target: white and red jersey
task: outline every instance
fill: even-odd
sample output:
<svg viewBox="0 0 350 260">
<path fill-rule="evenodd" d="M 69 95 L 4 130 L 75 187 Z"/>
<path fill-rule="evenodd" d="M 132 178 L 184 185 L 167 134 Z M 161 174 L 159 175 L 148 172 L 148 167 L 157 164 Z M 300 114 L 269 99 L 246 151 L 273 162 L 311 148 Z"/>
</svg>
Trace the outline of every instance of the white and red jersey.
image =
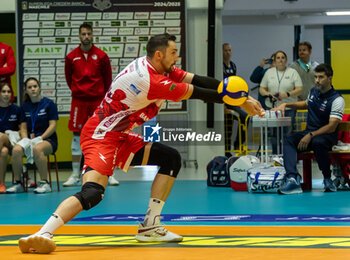
<svg viewBox="0 0 350 260">
<path fill-rule="evenodd" d="M 115 135 L 122 139 L 134 128 L 153 118 L 160 110 L 164 100 L 180 101 L 186 95 L 189 90 L 189 85 L 182 82 L 188 72 L 186 72 L 174 66 L 173 72 L 165 75 L 159 74 L 146 57 L 140 57 L 128 65 L 124 70 L 119 73 L 113 81 L 104 99 L 93 115 L 84 126 L 82 133 L 89 136 L 94 139 L 103 139 L 107 134 Z"/>
</svg>

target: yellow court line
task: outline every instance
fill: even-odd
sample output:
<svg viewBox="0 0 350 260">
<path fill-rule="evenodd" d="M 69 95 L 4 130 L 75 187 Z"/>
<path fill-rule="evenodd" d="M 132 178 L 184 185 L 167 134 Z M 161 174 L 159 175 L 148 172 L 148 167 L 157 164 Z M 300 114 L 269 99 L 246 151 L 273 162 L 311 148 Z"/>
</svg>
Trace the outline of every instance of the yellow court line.
<svg viewBox="0 0 350 260">
<path fill-rule="evenodd" d="M 193 242 L 193 247 L 158 247 L 155 245 L 149 247 L 132 245 L 130 246 L 121 246 L 117 244 L 107 247 L 109 241 L 113 240 L 112 234 L 115 236 L 114 240 L 123 239 L 131 241 L 137 229 L 137 226 L 119 226 L 115 225 L 105 226 L 89 226 L 67 225 L 62 227 L 56 232 L 58 240 L 66 235 L 72 235 L 72 242 L 75 236 L 81 235 L 82 239 L 89 239 L 86 235 L 95 235 L 102 240 L 99 247 L 83 247 L 79 246 L 79 242 L 75 241 L 72 246 L 61 246 L 58 244 L 57 250 L 49 255 L 43 255 L 21 254 L 17 246 L 0 246 L 1 259 L 72 259 L 76 260 L 83 259 L 126 259 L 130 260 L 137 259 L 150 259 L 155 260 L 160 259 L 164 260 L 183 259 L 233 259 L 237 260 L 244 259 L 285 259 L 283 260 L 296 259 L 301 260 L 306 259 L 311 260 L 318 259 L 350 259 L 350 242 L 346 248 L 303 248 L 299 247 L 287 248 L 281 248 L 283 245 L 274 244 L 279 240 L 278 236 L 285 238 L 289 236 L 301 238 L 302 242 L 306 242 L 310 243 L 310 238 L 316 240 L 326 240 L 333 236 L 330 241 L 337 242 L 350 240 L 350 227 L 280 227 L 267 226 L 262 227 L 246 226 L 167 226 L 172 231 L 187 236 L 196 236 L 194 237 L 185 237 L 184 243 L 191 243 L 191 239 L 206 241 L 209 247 L 202 247 Z M 257 245 L 261 242 L 260 247 L 245 248 L 219 247 L 214 244 L 209 244 L 214 241 L 201 236 L 251 236 Z M 35 233 L 41 226 L 17 225 L 15 226 L 5 225 L 0 227 L 0 236 L 23 235 Z M 273 241 L 275 248 L 263 248 L 265 241 Z M 215 239 L 222 244 L 224 240 Z M 234 238 L 229 241 L 232 245 Z M 105 239 L 105 247 L 102 239 Z M 110 234 L 109 238 L 105 237 Z M 238 240 L 243 238 L 236 238 Z"/>
<path fill-rule="evenodd" d="M 243 236 L 335 236 L 350 237 L 350 226 L 181 226 L 175 225 L 177 226 L 166 226 L 169 230 L 182 235 L 216 235 L 224 236 L 228 235 Z M 109 235 L 134 235 L 137 231 L 137 225 L 65 225 L 57 230 L 54 234 L 74 234 L 97 235 L 102 234 Z M 32 234 L 36 232 L 40 229 L 41 225 L 0 225 L 0 235 Z"/>
</svg>

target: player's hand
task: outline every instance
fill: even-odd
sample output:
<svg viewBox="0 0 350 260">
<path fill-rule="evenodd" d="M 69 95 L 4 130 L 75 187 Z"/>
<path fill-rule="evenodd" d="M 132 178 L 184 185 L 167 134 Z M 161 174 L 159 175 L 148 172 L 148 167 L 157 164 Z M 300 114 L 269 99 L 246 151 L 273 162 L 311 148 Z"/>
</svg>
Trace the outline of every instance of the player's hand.
<svg viewBox="0 0 350 260">
<path fill-rule="evenodd" d="M 253 116 L 254 115 L 262 115 L 266 112 L 265 111 L 262 107 L 259 101 L 258 101 L 250 96 L 249 95 L 247 99 L 241 106 L 248 114 Z"/>
<path fill-rule="evenodd" d="M 282 113 L 283 118 L 285 115 L 285 111 L 286 103 L 284 103 L 275 108 L 271 108 L 272 111 L 279 111 L 279 109 Z"/>
<path fill-rule="evenodd" d="M 310 134 L 306 134 L 300 141 L 297 148 L 299 149 L 297 150 L 303 151 L 307 150 L 307 148 L 310 142 L 311 142 L 312 136 Z"/>
</svg>

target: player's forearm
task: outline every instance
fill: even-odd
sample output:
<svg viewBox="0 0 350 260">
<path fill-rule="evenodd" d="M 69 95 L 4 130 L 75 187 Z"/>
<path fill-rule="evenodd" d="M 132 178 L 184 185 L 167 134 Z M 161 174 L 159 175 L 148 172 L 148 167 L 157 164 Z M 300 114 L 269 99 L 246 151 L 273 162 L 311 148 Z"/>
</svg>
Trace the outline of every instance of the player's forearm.
<svg viewBox="0 0 350 260">
<path fill-rule="evenodd" d="M 205 101 L 203 102 L 218 103 L 224 103 L 221 97 L 216 90 L 208 89 L 195 86 L 193 86 L 193 88 L 192 95 L 188 98 L 191 99 L 199 99 Z"/>
<path fill-rule="evenodd" d="M 315 131 L 312 131 L 312 135 L 315 136 L 319 135 L 332 133 L 336 131 L 337 129 L 338 123 L 330 122 L 328 124 L 322 127 Z"/>
<path fill-rule="evenodd" d="M 41 135 L 42 139 L 45 139 L 49 137 L 54 133 L 56 132 L 56 125 L 57 125 L 55 120 L 50 120 L 50 122 L 49 126 L 43 134 Z"/>
<path fill-rule="evenodd" d="M 307 109 L 308 107 L 305 101 L 297 101 L 299 102 L 290 103 L 286 103 L 286 107 L 289 108 L 297 110 L 300 109 Z"/>
<path fill-rule="evenodd" d="M 201 88 L 216 90 L 217 90 L 218 87 L 220 83 L 221 82 L 216 79 L 211 77 L 202 76 L 198 75 L 194 75 L 191 84 L 192 84 Z"/>
<path fill-rule="evenodd" d="M 0 68 L 0 76 L 5 77 L 7 77 L 13 75 L 15 71 L 15 67 L 12 66 L 12 67 L 7 66 L 7 67 Z"/>
</svg>

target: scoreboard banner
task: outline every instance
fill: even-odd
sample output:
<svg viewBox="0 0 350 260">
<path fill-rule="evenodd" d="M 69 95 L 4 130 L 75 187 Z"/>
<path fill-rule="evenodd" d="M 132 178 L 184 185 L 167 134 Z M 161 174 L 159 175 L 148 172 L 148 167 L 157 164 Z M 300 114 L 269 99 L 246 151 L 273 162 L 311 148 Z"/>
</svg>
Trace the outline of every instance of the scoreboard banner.
<svg viewBox="0 0 350 260">
<path fill-rule="evenodd" d="M 65 80 L 64 67 L 64 62 L 66 55 L 79 45 L 80 41 L 78 37 L 80 25 L 84 22 L 90 23 L 93 27 L 94 44 L 109 56 L 114 77 L 128 64 L 137 57 L 146 55 L 146 43 L 152 35 L 167 33 L 175 35 L 179 52 L 178 67 L 184 69 L 186 64 L 185 55 L 186 45 L 185 32 L 185 0 L 167 1 L 143 0 L 84 0 L 74 1 L 58 0 L 54 1 L 22 0 L 17 0 L 17 15 L 16 19 L 18 64 L 18 94 L 21 101 L 23 94 L 23 82 L 29 77 L 35 77 L 42 83 L 42 95 L 53 100 L 57 104 L 60 115 L 68 115 L 70 111 L 71 99 L 71 92 Z M 186 111 L 186 101 L 181 102 L 165 102 L 163 106 L 163 112 L 171 112 Z"/>
</svg>

